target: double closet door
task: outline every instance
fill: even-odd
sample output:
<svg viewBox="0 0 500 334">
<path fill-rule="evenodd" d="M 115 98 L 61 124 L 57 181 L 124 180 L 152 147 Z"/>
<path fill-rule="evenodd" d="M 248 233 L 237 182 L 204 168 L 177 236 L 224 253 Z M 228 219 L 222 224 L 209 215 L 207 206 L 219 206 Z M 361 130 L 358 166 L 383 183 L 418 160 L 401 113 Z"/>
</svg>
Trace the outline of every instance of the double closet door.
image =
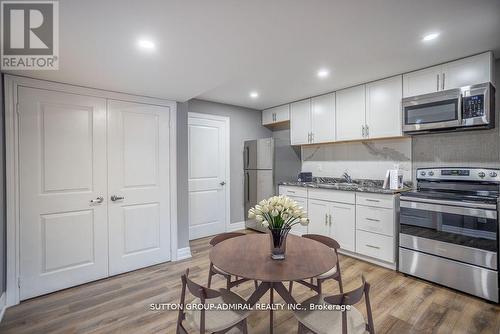
<svg viewBox="0 0 500 334">
<path fill-rule="evenodd" d="M 24 87 L 18 89 L 20 224 L 20 294 L 21 300 L 143 267 L 170 260 L 169 122 L 170 110 L 166 107 L 111 100 L 102 98 Z"/>
</svg>

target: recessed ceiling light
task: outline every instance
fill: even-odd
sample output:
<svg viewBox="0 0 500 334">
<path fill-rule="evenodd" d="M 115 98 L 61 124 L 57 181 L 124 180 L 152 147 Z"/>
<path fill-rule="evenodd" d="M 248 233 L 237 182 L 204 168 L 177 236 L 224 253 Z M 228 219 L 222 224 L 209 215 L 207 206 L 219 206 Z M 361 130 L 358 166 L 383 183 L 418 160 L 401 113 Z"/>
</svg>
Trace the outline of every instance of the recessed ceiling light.
<svg viewBox="0 0 500 334">
<path fill-rule="evenodd" d="M 425 35 L 422 39 L 422 41 L 426 42 L 429 41 L 436 39 L 439 35 L 439 33 L 432 33 Z"/>
<path fill-rule="evenodd" d="M 321 69 L 317 72 L 317 76 L 320 78 L 325 78 L 329 76 L 330 72 L 329 70 L 325 69 Z"/>
<path fill-rule="evenodd" d="M 155 45 L 154 42 L 148 39 L 141 39 L 139 40 L 138 41 L 138 47 L 145 50 L 153 50 L 155 49 Z"/>
<path fill-rule="evenodd" d="M 259 96 L 258 92 L 252 91 L 254 92 L 250 92 L 250 94 L 249 94 L 251 98 L 255 98 L 254 99 L 259 97 Z"/>
</svg>

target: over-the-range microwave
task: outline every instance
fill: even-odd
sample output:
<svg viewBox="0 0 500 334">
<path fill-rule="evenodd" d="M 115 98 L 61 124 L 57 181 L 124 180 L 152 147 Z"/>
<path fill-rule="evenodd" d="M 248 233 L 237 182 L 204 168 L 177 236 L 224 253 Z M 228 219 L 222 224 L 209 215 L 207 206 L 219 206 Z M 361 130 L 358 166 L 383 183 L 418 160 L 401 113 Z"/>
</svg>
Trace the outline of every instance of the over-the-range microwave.
<svg viewBox="0 0 500 334">
<path fill-rule="evenodd" d="M 490 82 L 476 85 L 469 86 L 412 97 L 402 99 L 403 121 L 403 132 L 406 134 L 419 134 L 428 132 L 445 131 L 453 131 L 477 129 L 492 128 L 495 126 L 495 89 Z"/>
</svg>

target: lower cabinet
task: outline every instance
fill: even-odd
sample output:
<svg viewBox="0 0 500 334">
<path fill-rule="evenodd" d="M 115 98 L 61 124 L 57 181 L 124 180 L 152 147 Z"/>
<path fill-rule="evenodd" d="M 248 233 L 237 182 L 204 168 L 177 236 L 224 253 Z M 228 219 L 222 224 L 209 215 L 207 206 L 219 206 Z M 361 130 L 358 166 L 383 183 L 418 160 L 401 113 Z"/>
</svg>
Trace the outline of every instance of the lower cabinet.
<svg viewBox="0 0 500 334">
<path fill-rule="evenodd" d="M 390 237 L 374 233 L 372 233 L 360 230 L 356 230 L 356 252 L 360 254 L 379 259 L 383 261 L 390 262 L 394 262 L 394 252 L 395 250 L 393 237 Z"/>
<path fill-rule="evenodd" d="M 292 228 L 290 232 L 291 233 L 300 236 L 308 233 L 308 226 L 304 226 L 300 224 L 295 224 Z M 291 196 L 287 196 L 297 202 L 299 206 L 303 207 L 306 211 L 308 210 L 308 206 L 307 199 L 305 198 Z"/>
</svg>

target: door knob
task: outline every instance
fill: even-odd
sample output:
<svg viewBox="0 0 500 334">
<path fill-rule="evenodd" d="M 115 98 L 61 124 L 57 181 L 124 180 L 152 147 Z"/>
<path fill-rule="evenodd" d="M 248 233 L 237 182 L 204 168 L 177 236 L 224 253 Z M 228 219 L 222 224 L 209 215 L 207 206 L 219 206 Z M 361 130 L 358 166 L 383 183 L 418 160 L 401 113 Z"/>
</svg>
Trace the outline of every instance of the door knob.
<svg viewBox="0 0 500 334">
<path fill-rule="evenodd" d="M 125 197 L 114 195 L 111 196 L 111 201 L 117 201 L 125 199 L 123 198 Z"/>
<path fill-rule="evenodd" d="M 223 181 L 219 183 L 221 184 L 219 185 L 224 186 L 226 184 L 225 181 Z"/>
<path fill-rule="evenodd" d="M 93 204 L 99 204 L 103 202 L 104 200 L 105 199 L 101 196 L 100 196 L 95 199 L 90 200 L 90 203 Z"/>
</svg>

